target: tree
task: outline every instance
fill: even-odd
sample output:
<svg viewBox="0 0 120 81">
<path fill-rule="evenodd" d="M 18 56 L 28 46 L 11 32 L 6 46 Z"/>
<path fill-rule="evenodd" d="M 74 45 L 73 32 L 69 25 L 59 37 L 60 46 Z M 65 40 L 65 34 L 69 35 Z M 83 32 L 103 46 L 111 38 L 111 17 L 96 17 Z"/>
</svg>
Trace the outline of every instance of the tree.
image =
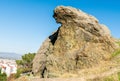
<svg viewBox="0 0 120 81">
<path fill-rule="evenodd" d="M 16 60 L 17 66 L 18 64 L 18 69 L 21 69 L 22 71 L 22 73 L 31 72 L 32 70 L 32 62 L 36 53 L 27 53 L 29 54 L 25 54 L 23 55 L 21 60 Z"/>
</svg>

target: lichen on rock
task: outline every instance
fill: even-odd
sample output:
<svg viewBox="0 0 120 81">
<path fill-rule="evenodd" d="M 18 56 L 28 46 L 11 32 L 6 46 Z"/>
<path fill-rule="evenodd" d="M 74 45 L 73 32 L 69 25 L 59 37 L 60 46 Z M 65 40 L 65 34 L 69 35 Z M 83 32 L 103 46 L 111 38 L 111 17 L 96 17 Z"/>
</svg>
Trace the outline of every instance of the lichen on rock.
<svg viewBox="0 0 120 81">
<path fill-rule="evenodd" d="M 118 47 L 111 35 L 110 32 L 110 31 L 105 25 L 99 24 L 99 21 L 94 17 L 85 13 L 82 11 L 71 7 L 59 6 L 54 10 L 54 14 L 53 17 L 55 18 L 56 22 L 61 24 L 61 25 L 55 33 L 48 37 L 41 47 L 40 48 L 33 61 L 33 73 L 42 77 L 60 77 L 65 73 L 71 74 L 72 73 L 77 75 L 77 71 L 82 69 L 89 68 L 99 65 L 102 61 L 105 61 L 110 60 L 111 56 L 111 52 L 112 54 Z"/>
</svg>

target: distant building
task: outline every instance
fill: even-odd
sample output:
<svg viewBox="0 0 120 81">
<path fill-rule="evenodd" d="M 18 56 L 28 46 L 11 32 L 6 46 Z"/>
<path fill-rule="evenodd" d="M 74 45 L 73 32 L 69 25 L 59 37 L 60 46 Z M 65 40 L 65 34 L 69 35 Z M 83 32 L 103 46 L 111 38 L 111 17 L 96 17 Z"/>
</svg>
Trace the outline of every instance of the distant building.
<svg viewBox="0 0 120 81">
<path fill-rule="evenodd" d="M 16 74 L 17 72 L 17 65 L 15 63 L 9 62 L 5 62 L 2 60 L 1 62 L 0 60 L 0 65 L 1 73 L 6 73 L 7 77 L 8 77 L 12 74 Z"/>
</svg>

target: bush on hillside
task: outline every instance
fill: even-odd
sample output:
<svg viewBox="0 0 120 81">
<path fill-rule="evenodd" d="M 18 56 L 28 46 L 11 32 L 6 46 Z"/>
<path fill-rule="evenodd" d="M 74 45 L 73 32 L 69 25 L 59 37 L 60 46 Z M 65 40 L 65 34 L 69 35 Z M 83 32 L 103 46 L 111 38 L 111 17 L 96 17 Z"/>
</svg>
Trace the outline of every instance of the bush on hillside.
<svg viewBox="0 0 120 81">
<path fill-rule="evenodd" d="M 20 73 L 25 73 L 33 71 L 32 70 L 32 62 L 36 53 L 27 53 L 29 54 L 25 54 L 23 55 L 21 60 L 16 60 L 16 62 L 18 66 L 18 75 L 16 77 L 20 75 Z"/>
<path fill-rule="evenodd" d="M 0 81 L 7 81 L 7 75 L 5 73 L 1 73 L 1 68 L 0 71 Z"/>
</svg>

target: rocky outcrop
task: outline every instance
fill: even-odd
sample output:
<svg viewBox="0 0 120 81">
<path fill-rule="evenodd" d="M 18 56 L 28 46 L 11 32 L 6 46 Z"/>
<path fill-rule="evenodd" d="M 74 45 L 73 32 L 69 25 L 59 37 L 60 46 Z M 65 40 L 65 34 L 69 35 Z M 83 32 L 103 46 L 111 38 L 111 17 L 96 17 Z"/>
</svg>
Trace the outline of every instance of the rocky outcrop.
<svg viewBox="0 0 120 81">
<path fill-rule="evenodd" d="M 66 73 L 69 74 L 75 74 L 77 75 L 78 70 L 82 70 L 82 69 L 94 67 L 101 64 L 101 62 L 105 61 L 109 61 L 112 57 L 112 55 L 111 55 L 118 47 L 118 45 L 116 45 L 115 40 L 112 38 L 109 30 L 105 25 L 99 24 L 99 21 L 94 17 L 85 13 L 80 10 L 70 7 L 59 6 L 54 10 L 54 14 L 53 17 L 55 18 L 56 22 L 61 24 L 61 25 L 55 33 L 50 36 L 46 40 L 40 48 L 33 61 L 33 73 L 42 77 L 60 77 L 64 74 Z"/>
</svg>

